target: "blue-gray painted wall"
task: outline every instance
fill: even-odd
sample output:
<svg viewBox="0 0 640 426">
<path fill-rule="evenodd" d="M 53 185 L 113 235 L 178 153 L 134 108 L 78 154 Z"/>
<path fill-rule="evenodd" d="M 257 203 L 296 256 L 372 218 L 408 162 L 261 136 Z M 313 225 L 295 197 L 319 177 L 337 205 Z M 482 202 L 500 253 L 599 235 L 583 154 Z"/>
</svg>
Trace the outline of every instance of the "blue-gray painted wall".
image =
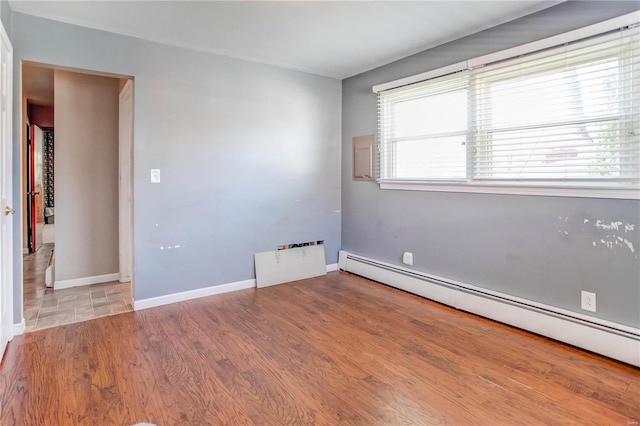
<svg viewBox="0 0 640 426">
<path fill-rule="evenodd" d="M 340 83 L 330 79 L 162 45 L 18 14 L 8 18 L 2 1 L 2 19 L 14 43 L 14 130 L 19 129 L 20 60 L 25 60 L 132 76 L 136 79 L 134 178 L 135 202 L 135 271 L 137 300 L 254 277 L 252 254 L 284 242 L 323 238 L 327 244 L 328 263 L 335 263 L 335 253 L 340 247 L 340 211 L 342 207 L 342 248 L 399 265 L 403 250 L 415 252 L 417 269 L 578 312 L 580 289 L 598 293 L 598 317 L 637 327 L 640 323 L 640 263 L 625 247 L 606 248 L 592 243 L 608 236 L 599 229 L 585 225 L 584 220 L 620 221 L 637 225 L 626 237 L 639 253 L 639 201 L 493 195 L 381 191 L 375 183 L 351 181 L 351 136 L 376 133 L 376 105 L 371 86 L 570 30 L 636 10 L 637 2 L 571 2 L 404 59 L 342 82 L 342 149 L 340 153 Z M 14 321 L 20 322 L 21 246 L 16 240 Z M 149 184 L 149 168 L 162 168 L 162 185 Z M 20 164 L 19 133 L 14 131 L 14 164 Z M 19 171 L 14 172 L 14 196 L 19 209 Z M 14 221 L 14 235 L 21 235 L 21 222 Z M 342 158 L 342 189 L 340 181 L 340 154 Z"/>
<path fill-rule="evenodd" d="M 12 25 L 11 18 L 12 12 L 10 8 L 9 4 L 7 0 L 0 0 L 0 18 L 9 38 L 11 39 Z"/>
<path fill-rule="evenodd" d="M 134 260 L 135 300 L 255 278 L 253 253 L 275 249 L 281 244 L 324 239 L 327 263 L 335 263 L 340 246 L 341 172 L 341 83 L 337 80 L 221 56 L 178 48 L 15 13 L 12 22 L 14 54 L 14 165 L 20 165 L 20 65 L 22 60 L 134 77 Z M 15 240 L 14 322 L 20 322 L 22 315 L 21 296 L 20 239 Z M 20 209 L 20 167 L 14 167 L 14 204 Z M 161 184 L 150 184 L 151 168 L 161 168 Z M 14 235 L 21 235 L 21 211 L 15 214 Z"/>
<path fill-rule="evenodd" d="M 580 309 L 580 290 L 597 293 L 597 312 L 592 316 L 636 327 L 640 326 L 640 204 L 639 200 L 625 200 L 381 190 L 376 182 L 352 181 L 352 137 L 376 133 L 376 96 L 371 92 L 373 86 L 561 33 L 638 10 L 639 2 L 569 2 L 453 42 L 420 53 L 343 81 L 342 154 L 342 245 L 344 250 L 398 265 L 404 251 L 414 252 L 414 269 L 584 314 L 591 313 Z M 597 220 L 634 225 L 634 231 L 607 231 L 595 226 Z M 609 249 L 602 241 L 614 243 L 618 236 L 633 243 L 634 252 L 627 245 L 615 244 Z"/>
</svg>

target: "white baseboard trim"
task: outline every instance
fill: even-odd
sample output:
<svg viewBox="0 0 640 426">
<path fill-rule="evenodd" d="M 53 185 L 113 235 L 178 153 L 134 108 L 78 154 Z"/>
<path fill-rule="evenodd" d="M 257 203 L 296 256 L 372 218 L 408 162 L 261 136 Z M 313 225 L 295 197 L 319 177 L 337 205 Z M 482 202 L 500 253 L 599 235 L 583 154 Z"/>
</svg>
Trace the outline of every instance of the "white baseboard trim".
<svg viewBox="0 0 640 426">
<path fill-rule="evenodd" d="M 497 292 L 431 275 L 342 251 L 339 256 L 341 269 L 421 296 L 453 307 L 548 337 L 640 367 L 640 329 L 612 322 Z"/>
<path fill-rule="evenodd" d="M 67 280 L 57 281 L 54 282 L 54 289 L 57 290 L 100 283 L 115 281 L 119 281 L 119 273 L 108 274 Z"/>
<path fill-rule="evenodd" d="M 141 310 L 164 305 L 203 297 L 235 291 L 247 289 L 256 287 L 256 279 L 249 280 L 225 284 L 199 289 L 193 290 L 162 296 L 134 301 L 134 310 Z M 326 264 L 326 272 L 338 271 L 338 264 Z"/>
<path fill-rule="evenodd" d="M 328 272 L 337 271 L 338 269 L 338 264 L 336 263 L 332 264 L 327 264 L 326 267 L 326 271 Z"/>
<path fill-rule="evenodd" d="M 252 279 L 248 280 L 214 286 L 161 296 L 134 301 L 134 310 L 141 310 L 164 305 L 203 297 L 252 288 L 256 288 L 256 280 Z"/>
<path fill-rule="evenodd" d="M 26 327 L 26 323 L 24 318 L 22 318 L 22 322 L 18 323 L 12 325 L 12 336 L 16 336 L 24 334 L 25 329 Z"/>
</svg>

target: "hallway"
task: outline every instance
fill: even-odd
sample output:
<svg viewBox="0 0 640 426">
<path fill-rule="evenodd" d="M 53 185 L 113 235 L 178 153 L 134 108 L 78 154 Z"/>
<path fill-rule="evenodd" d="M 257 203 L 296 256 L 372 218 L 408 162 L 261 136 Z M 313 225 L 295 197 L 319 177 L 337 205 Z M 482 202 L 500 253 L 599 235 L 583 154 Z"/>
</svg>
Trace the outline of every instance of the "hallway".
<svg viewBox="0 0 640 426">
<path fill-rule="evenodd" d="M 56 326 L 74 323 L 110 315 L 132 311 L 131 288 L 131 283 L 110 282 L 59 290 L 45 287 L 45 272 L 48 261 L 54 248 L 54 244 L 44 244 L 36 253 L 23 255 L 24 267 L 24 315 L 26 323 L 25 332 L 35 331 Z"/>
</svg>

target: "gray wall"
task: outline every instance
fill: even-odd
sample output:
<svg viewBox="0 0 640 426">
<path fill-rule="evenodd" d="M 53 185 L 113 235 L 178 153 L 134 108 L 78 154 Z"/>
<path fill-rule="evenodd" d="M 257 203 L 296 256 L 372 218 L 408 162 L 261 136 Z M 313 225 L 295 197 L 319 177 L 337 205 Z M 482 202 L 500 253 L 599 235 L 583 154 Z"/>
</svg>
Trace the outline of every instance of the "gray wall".
<svg viewBox="0 0 640 426">
<path fill-rule="evenodd" d="M 119 269 L 118 187 L 119 79 L 55 70 L 54 74 L 55 96 L 55 125 L 56 139 L 54 159 L 55 169 L 56 231 L 55 239 L 56 255 L 56 282 L 66 280 L 118 273 Z"/>
<path fill-rule="evenodd" d="M 0 0 L 0 18 L 5 29 L 10 39 L 13 39 L 11 34 L 12 30 L 11 19 L 11 10 L 9 4 L 7 0 Z"/>
<path fill-rule="evenodd" d="M 580 308 L 580 290 L 597 292 L 597 312 L 593 316 L 636 327 L 640 326 L 640 202 L 636 200 L 619 200 L 532 196 L 494 195 L 381 190 L 375 182 L 355 182 L 351 180 L 351 140 L 353 136 L 376 133 L 376 97 L 372 92 L 372 86 L 564 32 L 637 10 L 638 2 L 567 2 L 541 12 L 423 52 L 343 81 L 342 246 L 347 251 L 399 265 L 403 251 L 412 251 L 415 257 L 415 269 L 588 315 Z M 636 226 L 632 232 L 605 231 L 593 225 L 598 219 L 606 223 L 617 221 Z M 618 245 L 608 248 L 599 240 L 614 241 L 618 235 L 633 243 L 634 253 L 626 246 Z"/>
<path fill-rule="evenodd" d="M 340 161 L 341 83 L 336 80 L 230 58 L 173 47 L 14 13 L 13 17 L 14 71 L 14 164 L 20 164 L 19 121 L 20 60 L 134 76 L 134 263 L 135 299 L 142 299 L 211 286 L 254 278 L 253 253 L 275 249 L 279 244 L 324 239 L 328 263 L 335 263 L 340 245 Z M 14 322 L 21 320 L 20 291 L 21 271 L 15 273 Z M 19 205 L 20 170 L 14 169 L 14 204 Z M 149 175 L 151 168 L 161 168 L 162 184 L 150 184 Z M 17 240 L 14 255 L 20 257 L 20 244 Z"/>
</svg>

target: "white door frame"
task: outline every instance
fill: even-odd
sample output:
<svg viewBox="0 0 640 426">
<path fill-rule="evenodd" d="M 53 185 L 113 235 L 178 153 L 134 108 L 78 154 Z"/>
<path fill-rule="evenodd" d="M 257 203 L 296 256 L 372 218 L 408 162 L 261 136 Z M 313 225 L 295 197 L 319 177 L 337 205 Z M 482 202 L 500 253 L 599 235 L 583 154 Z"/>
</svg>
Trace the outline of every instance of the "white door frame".
<svg viewBox="0 0 640 426">
<path fill-rule="evenodd" d="M 0 360 L 4 352 L 7 344 L 13 337 L 13 301 L 13 221 L 15 210 L 12 209 L 13 202 L 12 179 L 13 170 L 12 165 L 12 128 L 13 54 L 12 46 L 4 27 L 0 21 L 0 168 L 0 237 Z"/>
<path fill-rule="evenodd" d="M 125 89 L 130 88 L 131 92 L 130 133 L 129 148 L 124 150 L 119 147 L 119 170 L 121 170 L 121 165 L 122 158 L 120 153 L 129 152 L 127 159 L 129 167 L 124 169 L 129 171 L 128 179 L 129 183 L 123 187 L 129 188 L 129 197 L 128 202 L 123 204 L 129 205 L 128 238 L 124 238 L 120 237 L 120 241 L 129 241 L 129 264 L 129 272 L 131 284 L 131 292 L 132 302 L 134 298 L 133 253 L 133 173 L 133 79 L 126 83 L 121 92 L 121 96 Z M 25 329 L 24 310 L 24 278 L 22 275 L 20 285 L 20 304 L 23 316 L 20 324 L 13 324 L 13 336 L 23 334 Z M 86 72 L 90 74 L 101 75 L 116 78 L 127 78 L 127 77 L 96 71 L 82 71 L 66 67 L 64 69 L 70 70 L 74 72 Z M 40 65 L 50 67 L 54 69 L 61 69 L 60 65 Z M 13 84 L 12 75 L 13 68 L 9 66 L 10 76 L 9 81 Z M 21 138 L 24 130 L 20 124 L 18 132 Z M 9 110 L 8 122 L 11 122 L 12 105 Z M 119 215 L 122 210 L 122 204 L 119 198 Z M 24 147 L 20 142 L 20 153 L 22 156 Z M 20 257 L 20 270 L 23 271 L 22 261 L 22 257 Z M 9 61 L 12 65 L 12 49 Z M 11 300 L 11 308 L 13 311 L 13 300 Z M 119 246 L 120 252 L 122 254 L 122 246 Z M 22 240 L 22 232 L 20 232 L 20 239 Z M 20 87 L 20 98 L 21 96 L 22 87 Z M 21 110 L 21 114 L 25 114 L 25 111 Z M 9 125 L 9 132 L 13 128 Z M 9 91 L 9 95 L 12 96 L 12 91 Z M 20 246 L 22 248 L 23 241 L 21 241 Z M 5 35 L 8 43 L 10 40 Z M 21 220 L 21 225 L 26 226 Z M 9 104 L 13 104 L 10 98 Z M 122 223 L 128 223 L 125 219 Z M 11 289 L 14 288 L 12 283 Z M 22 60 L 20 64 L 22 67 Z"/>
<path fill-rule="evenodd" d="M 133 297 L 133 258 L 132 231 L 133 227 L 132 210 L 133 193 L 132 188 L 132 157 L 133 135 L 133 80 L 127 80 L 119 95 L 119 264 L 120 282 L 132 282 L 132 299 Z"/>
</svg>

